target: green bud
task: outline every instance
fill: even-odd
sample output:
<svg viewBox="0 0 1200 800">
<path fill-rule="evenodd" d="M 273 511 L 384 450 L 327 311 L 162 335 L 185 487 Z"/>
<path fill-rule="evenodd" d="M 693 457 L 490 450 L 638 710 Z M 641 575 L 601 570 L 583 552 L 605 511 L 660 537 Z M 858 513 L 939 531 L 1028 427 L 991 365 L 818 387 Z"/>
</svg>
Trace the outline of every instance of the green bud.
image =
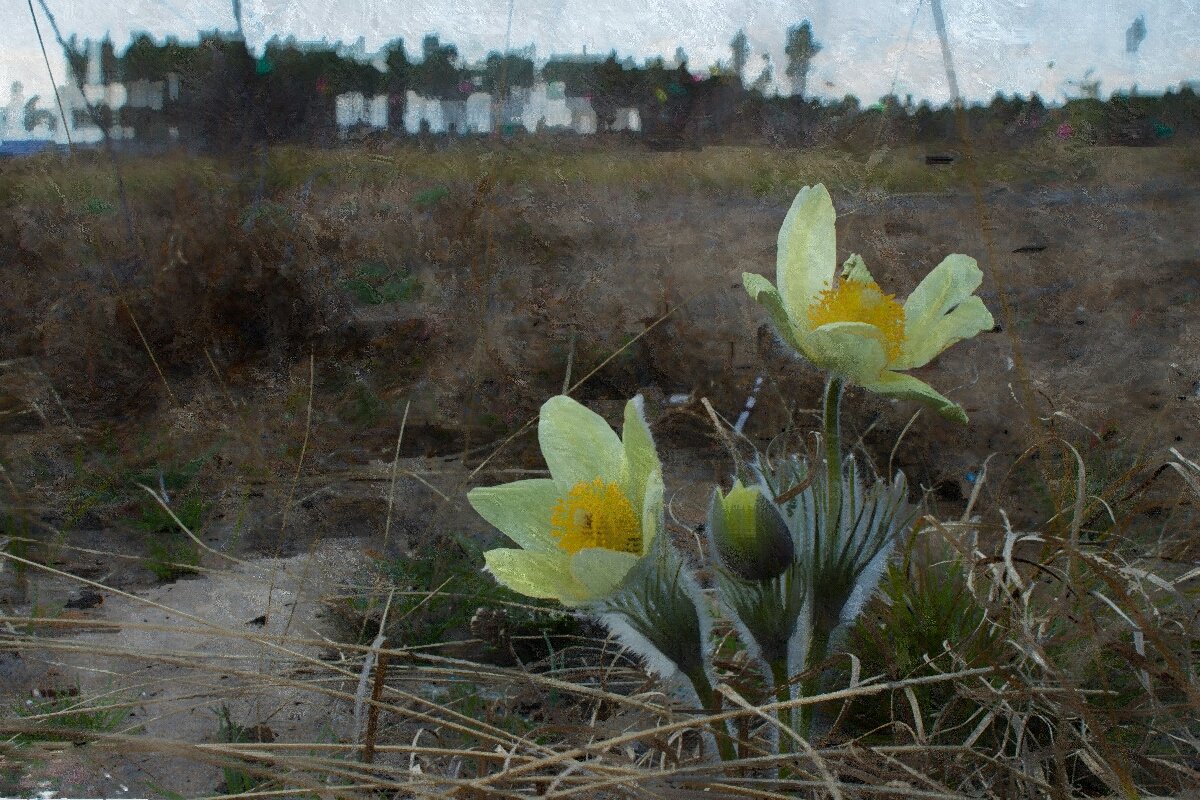
<svg viewBox="0 0 1200 800">
<path fill-rule="evenodd" d="M 709 529 L 714 550 L 720 564 L 733 575 L 748 581 L 766 581 L 779 576 L 791 565 L 794 553 L 794 544 L 786 522 L 774 504 L 755 487 L 746 487 L 736 480 L 729 493 L 723 497 L 719 489 L 714 490 L 709 512 Z"/>
</svg>

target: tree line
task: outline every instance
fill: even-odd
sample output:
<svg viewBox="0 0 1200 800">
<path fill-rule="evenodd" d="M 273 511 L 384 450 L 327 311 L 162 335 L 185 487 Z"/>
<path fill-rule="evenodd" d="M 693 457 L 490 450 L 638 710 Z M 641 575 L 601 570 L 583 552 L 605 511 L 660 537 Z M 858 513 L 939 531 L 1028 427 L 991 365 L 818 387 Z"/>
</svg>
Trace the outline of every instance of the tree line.
<svg viewBox="0 0 1200 800">
<path fill-rule="evenodd" d="M 166 81 L 176 75 L 180 91 L 159 110 L 127 108 L 121 112 L 123 124 L 135 126 L 140 141 L 166 141 L 166 130 L 176 128 L 182 141 L 204 149 L 225 150 L 263 142 L 329 143 L 336 140 L 335 99 L 347 91 L 388 98 L 390 133 L 402 136 L 406 92 L 443 100 L 462 100 L 478 90 L 503 96 L 538 80 L 564 83 L 567 95 L 589 98 L 601 133 L 613 128 L 619 108 L 637 108 L 645 141 L 654 146 L 679 147 L 711 143 L 768 143 L 791 146 L 823 144 L 870 147 L 886 144 L 947 142 L 954 138 L 955 118 L 952 109 L 890 96 L 865 106 L 852 95 L 835 101 L 806 98 L 811 62 L 823 50 L 807 21 L 787 30 L 784 73 L 793 91 L 785 97 L 774 93 L 774 66 L 766 55 L 755 68 L 745 34 L 739 31 L 730 44 L 731 59 L 700 74 L 692 73 L 681 49 L 670 64 L 660 57 L 638 65 L 630 58 L 553 57 L 539 68 L 520 53 L 491 53 L 478 65 L 465 65 L 455 46 L 432 34 L 423 38 L 419 54 L 410 54 L 399 38 L 386 45 L 374 63 L 366 63 L 329 46 L 302 46 L 291 40 L 272 39 L 258 56 L 251 53 L 242 38 L 207 32 L 194 45 L 169 38 L 160 43 L 145 34 L 136 36 L 122 54 L 107 39 L 100 44 L 100 82 Z M 1021 146 L 1041 137 L 1067 138 L 1102 144 L 1156 144 L 1200 131 L 1200 107 L 1195 92 L 1187 87 L 1160 95 L 1116 95 L 1106 101 L 1090 95 L 1051 108 L 1037 96 L 1002 98 L 965 109 L 972 133 L 991 144 Z M 88 55 L 74 36 L 68 43 L 68 63 L 80 83 L 86 78 Z"/>
</svg>

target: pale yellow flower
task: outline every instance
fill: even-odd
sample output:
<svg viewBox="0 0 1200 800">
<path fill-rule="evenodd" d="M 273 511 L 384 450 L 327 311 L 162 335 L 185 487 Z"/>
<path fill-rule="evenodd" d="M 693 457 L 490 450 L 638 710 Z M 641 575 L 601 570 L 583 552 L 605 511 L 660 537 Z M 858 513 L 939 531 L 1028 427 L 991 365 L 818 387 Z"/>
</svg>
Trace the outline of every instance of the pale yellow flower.
<svg viewBox="0 0 1200 800">
<path fill-rule="evenodd" d="M 623 434 L 620 439 L 603 418 L 566 396 L 557 396 L 544 403 L 539 416 L 539 441 L 551 478 L 526 480 L 472 490 L 467 498 L 477 512 L 521 547 L 489 550 L 484 554 L 487 568 L 499 582 L 524 595 L 579 605 L 608 597 L 618 589 L 628 573 L 649 551 L 663 524 L 663 486 L 661 468 L 638 396 L 625 407 Z"/>
<path fill-rule="evenodd" d="M 828 191 L 820 184 L 800 190 L 779 231 L 777 259 L 777 286 L 758 274 L 743 273 L 743 281 L 750 296 L 766 307 L 783 339 L 817 366 L 873 392 L 924 402 L 949 418 L 967 422 L 964 410 L 922 381 L 902 372 L 923 366 L 951 345 L 995 326 L 992 316 L 975 292 L 983 278 L 975 259 L 959 254 L 948 255 L 920 283 L 903 304 L 881 290 L 858 255 L 852 255 L 843 266 L 840 279 L 835 281 L 836 265 L 835 213 Z"/>
</svg>

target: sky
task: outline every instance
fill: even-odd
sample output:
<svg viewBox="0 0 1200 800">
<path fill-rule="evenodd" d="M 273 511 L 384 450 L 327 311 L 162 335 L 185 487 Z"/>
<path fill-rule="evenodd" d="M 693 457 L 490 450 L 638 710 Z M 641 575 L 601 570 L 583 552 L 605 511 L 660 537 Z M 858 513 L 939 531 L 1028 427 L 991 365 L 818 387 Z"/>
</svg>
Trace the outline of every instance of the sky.
<svg viewBox="0 0 1200 800">
<path fill-rule="evenodd" d="M 739 28 L 746 30 L 752 50 L 746 81 L 754 80 L 769 53 L 775 66 L 776 88 L 783 93 L 791 89 L 783 78 L 785 28 L 808 18 L 823 49 L 813 61 L 808 94 L 835 99 L 852 93 L 868 104 L 890 91 L 939 104 L 950 98 L 929 0 L 514 0 L 510 46 L 534 45 L 539 60 L 557 53 L 616 53 L 639 60 L 659 54 L 669 59 L 682 46 L 694 72 L 730 58 L 729 42 Z M 942 0 L 961 91 L 968 100 L 989 100 L 993 95 L 1037 92 L 1046 100 L 1063 100 L 1090 68 L 1104 96 L 1135 84 L 1144 92 L 1157 92 L 1200 77 L 1200 0 Z M 435 32 L 470 61 L 505 47 L 509 0 L 240 0 L 245 34 L 252 50 L 275 35 L 350 43 L 363 36 L 370 51 L 399 36 L 411 54 L 419 51 L 422 36 Z M 117 4 L 86 0 L 46 0 L 65 36 L 100 37 L 109 32 L 120 50 L 137 31 L 195 40 L 197 30 L 235 30 L 232 0 L 121 0 Z M 13 1 L 0 35 L 0 92 L 6 98 L 11 81 L 23 81 L 26 97 L 41 92 L 48 98 L 50 85 L 26 2 Z M 57 82 L 63 81 L 63 60 L 37 0 L 34 2 Z M 1148 32 L 1136 54 L 1126 53 L 1125 31 L 1140 14 Z"/>
</svg>

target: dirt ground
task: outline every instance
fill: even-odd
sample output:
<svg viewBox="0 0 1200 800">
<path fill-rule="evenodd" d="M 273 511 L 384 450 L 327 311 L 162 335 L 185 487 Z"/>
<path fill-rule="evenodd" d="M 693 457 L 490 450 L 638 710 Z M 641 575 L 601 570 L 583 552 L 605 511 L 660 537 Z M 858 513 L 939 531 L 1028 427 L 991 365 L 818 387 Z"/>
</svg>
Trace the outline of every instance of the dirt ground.
<svg viewBox="0 0 1200 800">
<path fill-rule="evenodd" d="M 746 432 L 762 446 L 787 425 L 812 426 L 822 376 L 779 345 L 763 313 L 740 288 L 742 270 L 774 275 L 776 233 L 792 196 L 676 181 L 648 194 L 645 185 L 502 186 L 479 208 L 464 201 L 448 209 L 395 211 L 417 179 L 368 189 L 344 186 L 280 191 L 277 204 L 294 208 L 296 259 L 335 249 L 402 260 L 423 290 L 412 300 L 364 306 L 343 294 L 320 299 L 322 336 L 291 349 L 270 339 L 270 361 L 235 361 L 229 341 L 162 340 L 154 325 L 186 326 L 161 304 L 139 314 L 176 402 L 170 403 L 118 304 L 94 319 L 77 274 L 64 266 L 17 285 L 36 329 L 9 336 L 16 357 L 0 362 L 1 455 L 23 506 L 66 534 L 129 533 L 133 474 L 150 483 L 165 461 L 205 460 L 194 491 L 214 506 L 203 533 L 215 546 L 273 555 L 292 555 L 320 536 L 378 536 L 388 524 L 401 544 L 433 527 L 487 537 L 489 532 L 462 502 L 468 484 L 511 479 L 497 469 L 541 469 L 529 420 L 569 374 L 577 397 L 614 421 L 628 396 L 645 393 L 674 490 L 725 477 L 729 466 L 698 401 L 705 397 L 728 419 L 736 418 L 758 376 L 766 379 Z M 1193 234 L 1200 226 L 1196 175 L 1185 160 L 1146 161 L 1145 151 L 1098 148 L 1086 176 L 1049 181 L 1014 159 L 1012 181 L 984 186 L 978 201 L 969 189 L 907 194 L 864 188 L 835 189 L 839 259 L 859 252 L 883 288 L 903 298 L 946 253 L 976 257 L 986 273 L 980 293 L 998 322 L 998 328 L 952 348 L 916 374 L 966 407 L 972 422 L 963 428 L 923 412 L 896 444 L 917 407 L 850 390 L 842 412 L 848 432 L 880 470 L 890 460 L 949 514 L 960 510 L 984 461 L 995 453 L 984 498 L 1025 522 L 1044 512 L 1020 485 L 1005 488 L 996 481 L 1029 445 L 1057 433 L 1082 450 L 1092 471 L 1163 462 L 1171 446 L 1194 455 L 1200 448 L 1200 257 Z M 154 278 L 150 290 L 206 292 L 221 284 L 202 282 L 212 232 L 186 227 L 166 204 L 170 242 L 178 250 Z M 19 260 L 57 255 L 31 210 L 14 218 Z M 391 513 L 386 500 L 401 420 L 405 428 Z M 130 586 L 153 580 L 127 567 L 113 575 Z M 125 493 L 93 485 L 108 469 Z M 705 163 L 743 156 L 713 147 Z M 150 236 L 157 220 L 148 208 L 138 219 Z M 305 266 L 309 282 L 338 286 Z M 308 239 L 323 241 L 312 253 L 300 249 Z"/>
<path fill-rule="evenodd" d="M 113 458 L 146 459 L 145 452 L 208 454 L 198 485 L 212 503 L 200 536 L 213 548 L 233 555 L 293 559 L 335 540 L 344 553 L 379 547 L 387 527 L 390 553 L 402 553 L 448 530 L 484 543 L 499 541 L 463 502 L 470 484 L 509 480 L 541 468 L 531 432 L 515 438 L 475 475 L 483 458 L 534 416 L 540 401 L 593 372 L 575 395 L 614 421 L 628 395 L 644 392 L 663 457 L 676 520 L 686 528 L 699 523 L 712 481 L 727 479 L 729 467 L 698 402 L 704 396 L 729 420 L 736 417 L 757 377 L 766 379 L 746 433 L 762 447 L 789 422 L 812 427 L 822 378 L 777 343 L 762 312 L 741 289 L 742 270 L 774 276 L 776 234 L 791 197 L 695 188 L 647 198 L 612 186 L 557 195 L 542 188 L 511 194 L 495 212 L 532 220 L 545 251 L 522 265 L 519 247 L 470 280 L 438 271 L 436 263 L 412 266 L 426 289 L 416 301 L 343 309 L 340 333 L 313 346 L 312 389 L 307 356 L 244 374 L 212 372 L 170 373 L 178 404 L 146 401 L 128 415 L 98 415 L 45 364 L 47 352 L 23 351 L 0 363 L 5 382 L 0 459 L 24 506 L 55 530 L 57 567 L 157 603 L 187 593 L 179 609 L 234 628 L 246 622 L 219 605 L 283 562 L 265 561 L 231 569 L 204 556 L 217 575 L 161 586 L 147 570 L 111 554 L 140 553 L 146 537 L 129 527 L 129 497 L 70 512 L 102 434 L 116 441 Z M 869 190 L 835 191 L 839 259 L 859 252 L 883 288 L 903 298 L 945 254 L 975 256 L 986 273 L 980 293 L 997 320 L 997 329 L 951 349 L 916 374 L 966 407 L 972 422 L 962 428 L 923 412 L 895 445 L 917 407 L 850 391 L 843 406 L 848 435 L 881 470 L 890 461 L 929 493 L 934 513 L 959 514 L 987 457 L 991 476 L 1002 476 L 1029 445 L 1052 431 L 1077 445 L 1095 476 L 1113 476 L 1136 461 L 1157 467 L 1174 447 L 1194 459 L 1200 452 L 1200 205 L 1195 173 L 1141 176 L 1118 158 L 1088 181 L 987 186 L 978 201 L 969 190 L 905 194 Z M 12 571 L 0 573 L 0 610 L 15 617 L 63 605 L 79 592 L 69 581 L 39 578 L 19 587 Z M 1029 522 L 1045 511 L 1018 478 L 986 484 L 989 505 Z M 20 664 L 0 651 L 0 672 L 17 700 L 45 681 L 45 654 L 24 653 Z M 205 736 L 191 712 L 144 723 L 148 733 L 165 737 Z M 93 615 L 120 622 L 137 603 L 111 595 Z M 115 773 L 97 792 L 149 783 Z M 309 209 L 317 228 L 334 225 L 327 204 Z M 416 353 L 400 372 L 389 371 L 400 345 Z M 212 768 L 187 777 L 212 789 L 219 777 Z M 152 381 L 127 388 L 143 396 L 162 397 Z M 400 458 L 393 464 L 400 419 L 406 419 Z M 190 644 L 156 642 L 174 652 Z"/>
</svg>

